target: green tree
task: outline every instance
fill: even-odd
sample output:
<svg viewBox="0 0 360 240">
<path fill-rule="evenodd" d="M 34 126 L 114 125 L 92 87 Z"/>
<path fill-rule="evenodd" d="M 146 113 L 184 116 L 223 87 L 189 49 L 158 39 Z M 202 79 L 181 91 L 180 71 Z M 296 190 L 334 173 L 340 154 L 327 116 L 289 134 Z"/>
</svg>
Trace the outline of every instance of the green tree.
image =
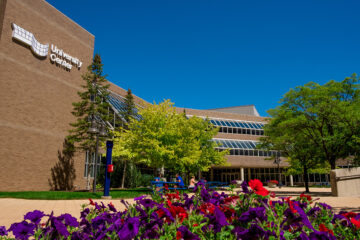
<svg viewBox="0 0 360 240">
<path fill-rule="evenodd" d="M 96 136 L 87 132 L 91 125 L 91 121 L 95 118 L 99 121 L 108 122 L 108 109 L 109 105 L 107 101 L 108 94 L 107 90 L 109 86 L 103 74 L 103 65 L 101 61 L 100 55 L 96 54 L 93 59 L 92 63 L 88 66 L 87 71 L 82 77 L 86 84 L 82 85 L 83 91 L 79 92 L 80 101 L 72 103 L 73 109 L 72 114 L 76 117 L 76 121 L 70 124 L 72 128 L 69 132 L 69 134 L 66 138 L 70 147 L 74 147 L 74 151 L 77 150 L 89 151 L 90 153 L 94 153 L 96 149 Z M 99 142 L 101 143 L 105 141 L 105 137 L 99 137 Z M 104 124 L 105 128 L 106 124 Z"/>
<path fill-rule="evenodd" d="M 271 118 L 269 125 L 265 127 L 265 134 L 274 145 L 280 149 L 285 149 L 279 145 L 284 144 L 288 147 L 293 147 L 293 153 L 296 152 L 296 156 L 289 156 L 291 159 L 299 161 L 314 161 L 314 164 L 326 162 L 330 165 L 331 169 L 336 169 L 336 160 L 343 158 L 353 157 L 354 162 L 358 162 L 359 150 L 359 143 L 358 139 L 360 128 L 359 80 L 355 74 L 351 77 L 345 78 L 342 82 L 337 82 L 332 80 L 322 86 L 313 82 L 291 89 L 281 100 L 279 106 L 268 111 Z"/>
<path fill-rule="evenodd" d="M 124 129 L 129 129 L 128 123 L 129 124 L 131 120 L 131 119 L 135 119 L 136 114 L 136 107 L 134 102 L 134 98 L 132 94 L 131 89 L 128 89 L 127 94 L 125 97 L 123 111 L 119 112 L 120 116 L 124 119 L 123 128 Z M 124 188 L 124 186 L 126 175 L 126 171 L 128 159 L 127 160 L 126 156 L 122 156 L 123 162 L 123 170 L 122 179 L 121 188 Z M 122 131 L 121 128 L 120 131 Z"/>
<path fill-rule="evenodd" d="M 302 174 L 304 179 L 306 192 L 309 192 L 309 184 L 308 173 L 313 172 L 326 166 L 325 161 L 319 157 L 320 155 L 320 149 L 309 143 L 305 136 L 301 136 L 301 133 L 293 131 L 292 121 L 290 116 L 291 112 L 283 112 L 282 110 L 281 115 L 274 114 L 274 115 L 264 127 L 265 137 L 260 138 L 260 144 L 256 147 L 268 150 L 275 150 L 280 151 L 282 156 L 287 158 L 287 160 L 290 164 L 290 168 L 287 169 L 287 173 L 293 175 L 298 174 Z"/>
<path fill-rule="evenodd" d="M 186 118 L 183 114 L 177 114 L 172 103 L 167 101 L 157 104 L 149 105 L 144 108 L 138 110 L 141 117 L 139 121 L 135 119 L 130 119 L 129 128 L 122 133 L 113 133 L 117 136 L 114 143 L 114 156 L 124 156 L 136 162 L 145 164 L 150 167 L 157 168 L 166 167 L 180 172 L 195 173 L 199 170 L 206 171 L 213 165 L 221 165 L 225 163 L 224 155 L 227 153 L 215 150 L 216 144 L 212 139 L 216 134 L 218 130 L 212 126 L 210 122 L 197 117 Z"/>
</svg>

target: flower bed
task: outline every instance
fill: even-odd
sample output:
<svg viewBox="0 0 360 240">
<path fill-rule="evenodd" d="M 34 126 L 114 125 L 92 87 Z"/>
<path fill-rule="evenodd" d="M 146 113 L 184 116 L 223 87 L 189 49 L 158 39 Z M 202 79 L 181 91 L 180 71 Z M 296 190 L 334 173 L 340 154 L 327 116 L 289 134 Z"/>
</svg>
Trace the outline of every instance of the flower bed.
<svg viewBox="0 0 360 240">
<path fill-rule="evenodd" d="M 12 224 L 10 228 L 0 227 L 0 235 L 6 240 L 9 231 L 18 239 L 120 239 L 124 240 L 139 239 L 261 239 L 360 239 L 360 214 L 349 212 L 334 213 L 331 207 L 323 203 L 314 203 L 311 197 L 303 194 L 295 199 L 285 198 L 274 200 L 274 194 L 268 192 L 259 180 L 250 180 L 249 185 L 243 181 L 241 192 L 227 194 L 205 189 L 201 183 L 196 186 L 194 195 L 174 193 L 166 193 L 162 195 L 153 195 L 151 200 L 145 196 L 135 198 L 137 204 L 131 205 L 123 201 L 126 207 L 126 211 L 117 211 L 111 203 L 106 207 L 103 203 L 98 204 L 90 200 L 90 204 L 84 206 L 79 220 L 68 214 L 64 214 L 57 217 L 36 210 L 28 213 L 24 217 L 24 221 Z"/>
</svg>

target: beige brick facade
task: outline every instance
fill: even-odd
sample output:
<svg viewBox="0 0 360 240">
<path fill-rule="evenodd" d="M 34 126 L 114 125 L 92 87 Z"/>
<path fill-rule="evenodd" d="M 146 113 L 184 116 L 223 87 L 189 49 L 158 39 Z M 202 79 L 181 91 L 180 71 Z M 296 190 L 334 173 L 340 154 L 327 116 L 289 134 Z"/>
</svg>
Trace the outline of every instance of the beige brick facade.
<svg viewBox="0 0 360 240">
<path fill-rule="evenodd" d="M 85 72 L 92 59 L 94 46 L 94 36 L 50 5 L 46 2 L 41 0 L 2 0 L 0 8 L 3 12 L 1 21 L 2 27 L 0 43 L 0 71 L 1 75 L 0 96 L 0 191 L 41 190 L 46 190 L 50 189 L 49 183 L 51 170 L 58 160 L 57 156 L 62 147 L 63 141 L 69 129 L 69 123 L 74 121 L 71 111 L 73 102 L 78 100 L 77 92 L 82 82 L 81 74 Z M 37 58 L 28 47 L 12 39 L 12 22 L 33 33 L 40 43 L 54 44 L 71 55 L 80 59 L 83 63 L 81 69 L 73 68 L 69 72 L 50 62 L 49 56 L 45 58 Z M 76 177 L 75 185 L 84 186 L 83 170 L 84 166 L 84 155 L 79 153 L 75 160 Z"/>
</svg>

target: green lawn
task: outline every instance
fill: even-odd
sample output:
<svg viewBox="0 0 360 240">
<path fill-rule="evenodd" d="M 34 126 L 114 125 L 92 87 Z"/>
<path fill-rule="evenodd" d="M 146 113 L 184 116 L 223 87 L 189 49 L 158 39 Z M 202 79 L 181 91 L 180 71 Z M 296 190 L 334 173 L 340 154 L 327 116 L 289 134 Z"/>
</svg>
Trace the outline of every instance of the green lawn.
<svg viewBox="0 0 360 240">
<path fill-rule="evenodd" d="M 95 199 L 100 199 L 104 192 L 100 191 L 95 193 L 89 192 L 75 192 L 53 191 L 23 191 L 21 192 L 0 192 L 0 198 L 11 198 L 32 199 L 55 200 L 59 200 L 82 199 L 86 199 L 90 198 Z M 117 199 L 134 198 L 142 195 L 151 193 L 152 192 L 145 188 L 140 188 L 138 189 L 115 190 L 111 190 L 110 193 L 113 199 Z"/>
</svg>

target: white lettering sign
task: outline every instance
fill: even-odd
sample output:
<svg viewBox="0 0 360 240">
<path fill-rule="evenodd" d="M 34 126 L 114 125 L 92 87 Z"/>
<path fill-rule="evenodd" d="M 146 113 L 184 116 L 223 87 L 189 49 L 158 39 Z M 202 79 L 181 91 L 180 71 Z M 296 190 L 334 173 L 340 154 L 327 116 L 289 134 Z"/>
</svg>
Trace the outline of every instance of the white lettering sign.
<svg viewBox="0 0 360 240">
<path fill-rule="evenodd" d="M 13 38 L 30 47 L 34 54 L 40 57 L 47 57 L 49 48 L 49 44 L 42 44 L 38 42 L 32 33 L 22 28 L 14 23 L 12 25 L 13 30 L 12 35 Z M 83 63 L 77 58 L 73 57 L 69 54 L 60 49 L 55 45 L 51 44 L 51 48 L 50 61 L 68 70 L 71 70 L 73 66 L 78 67 L 76 68 L 80 69 Z"/>
</svg>

